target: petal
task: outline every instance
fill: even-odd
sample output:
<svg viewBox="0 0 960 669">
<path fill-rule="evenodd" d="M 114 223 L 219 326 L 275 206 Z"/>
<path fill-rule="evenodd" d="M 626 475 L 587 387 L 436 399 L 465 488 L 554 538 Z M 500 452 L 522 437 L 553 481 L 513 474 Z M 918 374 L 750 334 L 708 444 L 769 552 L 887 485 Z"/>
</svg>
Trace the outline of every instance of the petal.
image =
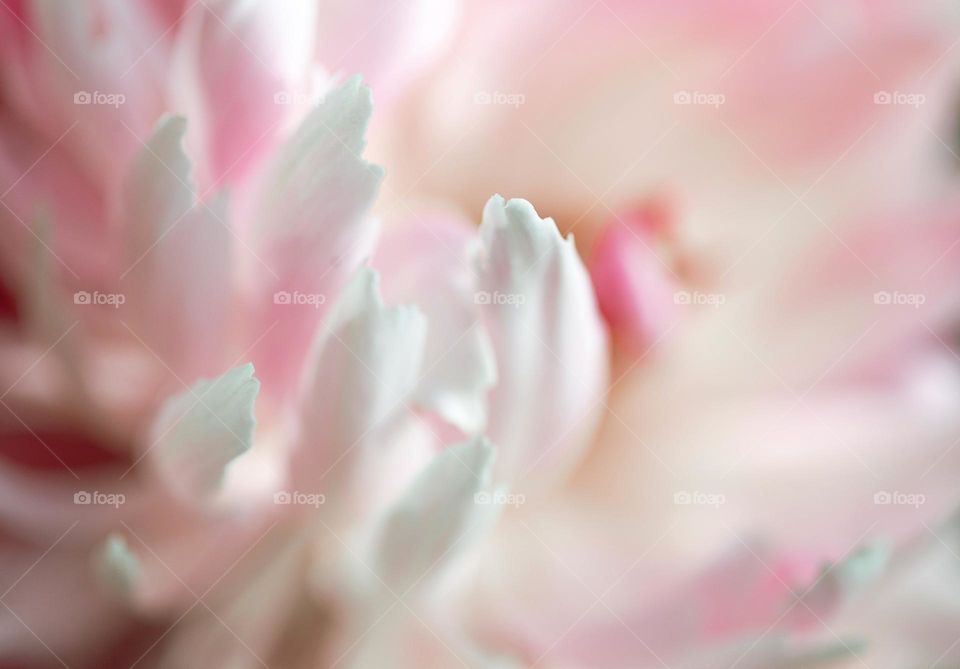
<svg viewBox="0 0 960 669">
<path fill-rule="evenodd" d="M 803 590 L 803 604 L 793 612 L 795 622 L 807 628 L 817 628 L 817 621 L 833 615 L 837 609 L 876 583 L 881 575 L 888 569 L 891 557 L 891 548 L 881 541 L 858 548 L 839 562 L 825 567 L 822 572 L 809 588 Z"/>
<path fill-rule="evenodd" d="M 449 564 L 459 552 L 453 548 L 466 548 L 466 542 L 460 541 L 478 530 L 487 516 L 488 507 L 478 504 L 476 496 L 489 488 L 494 458 L 494 449 L 486 439 L 479 437 L 447 449 L 435 456 L 388 512 L 374 544 L 374 565 L 384 584 L 400 597 L 428 576 L 442 564 Z"/>
<path fill-rule="evenodd" d="M 235 458 L 251 448 L 255 426 L 254 405 L 260 386 L 259 381 L 253 377 L 253 365 L 247 364 L 235 368 L 214 379 L 199 382 L 189 389 L 167 400 L 161 409 L 152 429 L 150 455 L 161 476 L 174 492 L 186 499 L 206 498 L 216 491 L 227 465 Z"/>
<path fill-rule="evenodd" d="M 132 252 L 145 252 L 155 240 L 186 213 L 193 203 L 195 195 L 191 181 L 190 164 L 181 144 L 186 130 L 186 119 L 178 116 L 165 115 L 158 123 L 147 143 L 137 154 L 126 179 L 123 204 L 132 229 Z"/>
<path fill-rule="evenodd" d="M 137 137 L 147 133 L 163 109 L 160 80 L 168 49 L 160 26 L 150 11 L 144 11 L 140 4 L 113 0 L 63 4 L 54 0 L 34 0 L 26 11 L 30 37 L 27 61 L 4 82 L 13 88 L 9 96 L 20 113 L 45 131 L 53 142 L 59 136 L 88 174 L 99 179 L 100 185 L 111 192 L 118 186 L 125 165 L 139 144 Z"/>
<path fill-rule="evenodd" d="M 953 193 L 923 198 L 896 206 L 887 206 L 843 222 L 844 238 L 842 244 L 830 237 L 806 248 L 777 283 L 767 286 L 761 297 L 765 302 L 756 306 L 760 342 L 748 341 L 765 360 L 771 360 L 780 375 L 789 381 L 796 377 L 799 383 L 810 383 L 821 375 L 825 360 L 837 362 L 825 380 L 852 378 L 881 378 L 911 364 L 908 349 L 927 339 L 937 348 L 950 337 L 960 300 L 960 287 L 956 280 L 960 266 L 960 255 L 956 247 L 960 201 Z M 822 327 L 823 322 L 831 323 L 829 331 Z"/>
<path fill-rule="evenodd" d="M 621 666 L 618 660 L 628 656 L 636 666 L 729 666 L 741 653 L 748 666 L 780 666 L 759 664 L 774 648 L 764 649 L 760 643 L 768 637 L 808 642 L 803 635 L 821 619 L 830 623 L 837 606 L 830 600 L 797 602 L 797 594 L 814 585 L 818 560 L 810 555 L 780 553 L 758 540 L 731 540 L 731 547 L 717 555 L 711 547 L 695 556 L 696 566 L 677 559 L 678 555 L 636 558 L 638 552 L 626 547 L 635 522 L 622 524 L 571 499 L 551 508 L 539 507 L 531 514 L 524 508 L 524 523 L 503 523 L 488 554 L 493 557 L 508 551 L 515 559 L 508 561 L 490 559 L 471 601 L 485 612 L 477 616 L 489 625 L 488 632 L 495 639 L 525 638 L 535 658 L 543 654 L 545 663 L 561 659 L 580 665 Z M 835 566 L 840 580 L 854 587 L 857 557 Z M 724 665 L 708 661 L 711 655 L 743 644 Z M 800 643 L 794 650 L 808 652 L 824 649 Z M 587 609 L 602 594 L 605 606 Z M 504 611 L 502 603 L 506 598 L 519 603 Z M 859 576 L 871 576 L 877 569 L 859 569 Z M 837 644 L 837 638 L 827 635 L 827 646 Z"/>
<path fill-rule="evenodd" d="M 957 556 L 960 549 L 960 516 L 955 511 L 950 518 L 920 527 L 910 540 L 895 548 L 889 560 L 889 566 L 882 575 L 845 602 L 838 616 L 828 621 L 831 628 L 842 634 L 855 634 L 869 643 L 863 658 L 870 666 L 885 669 L 904 666 L 956 666 L 960 659 L 960 646 L 957 642 L 957 630 L 960 624 L 960 572 L 957 568 Z"/>
<path fill-rule="evenodd" d="M 655 251 L 657 230 L 653 229 L 658 215 L 654 204 L 628 212 L 608 222 L 602 231 L 590 268 L 601 311 L 615 338 L 632 355 L 643 355 L 651 345 L 667 332 L 678 317 L 675 296 L 677 285 L 672 269 L 661 260 Z"/>
<path fill-rule="evenodd" d="M 377 0 L 336 0 L 322 3 L 319 15 L 317 44 L 320 61 L 333 71 L 360 72 L 382 98 L 391 98 L 413 77 L 431 64 L 442 52 L 458 23 L 460 2 L 445 0 L 416 0 L 385 6 Z"/>
<path fill-rule="evenodd" d="M 114 533 L 108 536 L 100 550 L 100 566 L 104 576 L 112 587 L 121 592 L 128 592 L 136 583 L 139 577 L 140 567 L 138 559 L 131 549 L 122 535 Z"/>
<path fill-rule="evenodd" d="M 239 563 L 258 546 L 269 552 L 270 543 L 259 544 L 277 522 L 268 503 L 251 513 L 215 514 L 171 502 L 170 496 L 156 490 L 152 496 L 142 500 L 143 512 L 128 518 L 121 532 L 113 531 L 95 548 L 94 557 L 102 591 L 106 587 L 130 609 L 146 617 L 185 613 L 195 604 L 198 594 L 209 591 L 225 572 L 235 569 L 238 582 L 249 582 L 249 565 Z"/>
<path fill-rule="evenodd" d="M 24 272 L 24 249 L 36 241 L 29 231 L 29 226 L 38 215 L 49 216 L 52 225 L 51 238 L 43 240 L 61 260 L 53 259 L 56 272 L 65 276 L 74 273 L 92 281 L 105 281 L 111 257 L 116 253 L 106 238 L 112 241 L 103 197 L 62 142 L 51 147 L 53 139 L 37 132 L 6 109 L 0 114 L 0 191 L 5 193 L 0 211 L 5 242 L 2 251 L 4 264 L 10 273 L 17 271 Z"/>
<path fill-rule="evenodd" d="M 170 82 L 174 104 L 192 120 L 190 142 L 204 158 L 200 183 L 207 187 L 227 179 L 235 181 L 259 158 L 271 150 L 290 106 L 278 103 L 278 94 L 296 95 L 305 83 L 314 39 L 314 3 L 307 0 L 293 0 L 279 4 L 264 0 L 218 0 L 188 12 L 176 46 L 176 77 Z"/>
<path fill-rule="evenodd" d="M 292 467 L 293 480 L 302 491 L 325 490 L 329 502 L 336 503 L 341 484 L 353 485 L 352 477 L 358 470 L 369 476 L 385 456 L 387 436 L 392 436 L 400 418 L 409 413 L 407 403 L 418 381 L 426 333 L 426 323 L 422 314 L 413 307 L 385 307 L 379 295 L 378 274 L 363 266 L 356 274 L 333 309 L 316 343 L 302 403 L 300 433 Z M 382 492 L 379 485 L 362 491 L 365 504 Z M 329 481 L 323 481 L 328 471 L 335 474 Z M 386 478 L 400 476 L 394 470 Z M 370 457 L 372 462 L 360 463 Z"/>
<path fill-rule="evenodd" d="M 425 212 L 414 220 L 404 221 L 387 232 L 372 263 L 389 279 L 384 281 L 384 294 L 392 302 L 414 301 L 426 314 L 428 325 L 423 377 L 417 390 L 416 403 L 434 412 L 464 433 L 476 434 L 485 427 L 487 412 L 486 407 L 488 391 L 496 383 L 496 364 L 489 336 L 480 321 L 480 311 L 475 303 L 469 254 L 476 230 L 469 223 L 449 214 Z"/>
<path fill-rule="evenodd" d="M 383 177 L 383 170 L 359 157 L 365 145 L 364 134 L 372 107 L 370 92 L 356 77 L 328 94 L 324 102 L 305 120 L 294 135 L 279 150 L 261 183 L 255 217 L 250 223 L 258 257 L 249 274 L 251 290 L 261 305 L 260 323 L 264 330 L 272 328 L 257 350 L 256 359 L 267 389 L 291 389 L 325 308 L 370 251 L 377 226 L 366 216 Z M 298 296 L 306 296 L 307 304 L 298 304 Z"/>
<path fill-rule="evenodd" d="M 499 196 L 492 197 L 485 207 L 481 233 L 483 248 L 480 256 L 477 299 L 482 307 L 496 354 L 499 382 L 491 398 L 489 435 L 503 453 L 497 470 L 506 480 L 521 479 L 532 473 L 542 480 L 559 477 L 574 465 L 586 447 L 600 414 L 607 382 L 607 336 L 596 306 L 592 285 L 571 238 L 562 239 L 552 219 L 541 219 L 528 201 L 520 200 L 505 201 Z"/>
<path fill-rule="evenodd" d="M 187 157 L 182 146 L 186 123 L 182 117 L 164 116 L 147 144 L 137 155 L 128 174 L 124 190 L 123 209 L 128 238 L 124 278 L 129 295 L 125 295 L 137 322 L 136 332 L 162 359 L 182 376 L 189 378 L 215 371 L 223 344 L 221 335 L 227 321 L 231 292 L 230 251 L 232 234 L 226 224 L 226 201 L 222 196 L 207 203 L 197 202 Z"/>
</svg>

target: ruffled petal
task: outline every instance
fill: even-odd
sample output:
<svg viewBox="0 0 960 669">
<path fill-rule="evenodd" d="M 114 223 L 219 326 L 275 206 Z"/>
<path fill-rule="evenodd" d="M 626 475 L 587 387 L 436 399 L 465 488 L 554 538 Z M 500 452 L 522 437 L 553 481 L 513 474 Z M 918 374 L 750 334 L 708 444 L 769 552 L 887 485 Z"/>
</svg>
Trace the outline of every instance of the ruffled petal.
<svg viewBox="0 0 960 669">
<path fill-rule="evenodd" d="M 385 278 L 383 288 L 386 298 L 392 302 L 415 302 L 427 317 L 428 327 L 423 376 L 416 393 L 416 404 L 432 411 L 465 434 L 477 434 L 485 427 L 487 416 L 487 396 L 496 379 L 496 363 L 490 339 L 481 322 L 479 309 L 476 304 L 469 255 L 476 232 L 468 223 L 448 214 L 426 212 L 412 220 L 405 221 L 387 231 L 373 262 Z"/>
<path fill-rule="evenodd" d="M 221 482 L 225 468 L 232 460 L 251 448 L 255 424 L 254 405 L 260 386 L 251 363 L 235 368 L 214 379 L 199 382 L 189 389 L 167 400 L 154 423 L 149 453 L 162 478 L 175 493 L 186 499 L 204 499 L 214 493 Z"/>
<path fill-rule="evenodd" d="M 227 322 L 231 296 L 231 232 L 227 226 L 226 199 L 220 196 L 208 203 L 197 201 L 188 159 L 182 147 L 187 122 L 181 117 L 164 116 L 148 142 L 138 153 L 128 174 L 124 190 L 123 214 L 128 236 L 126 247 L 127 268 L 123 275 L 130 294 L 124 296 L 136 318 L 135 331 L 165 363 L 187 379 L 216 371 L 223 346 L 222 334 Z"/>
<path fill-rule="evenodd" d="M 257 320 L 263 331 L 270 330 L 257 348 L 255 357 L 267 391 L 290 390 L 302 367 L 305 354 L 327 304 L 333 301 L 342 286 L 371 250 L 377 227 L 367 215 L 384 174 L 382 169 L 366 162 L 360 156 L 365 144 L 364 134 L 372 108 L 370 92 L 356 77 L 328 94 L 323 103 L 307 117 L 296 132 L 278 151 L 262 181 L 254 217 L 250 222 L 256 258 L 248 258 L 250 289 L 260 312 Z"/>
<path fill-rule="evenodd" d="M 378 480 L 383 473 L 381 484 L 361 488 L 362 495 L 347 505 L 352 513 L 382 494 L 387 483 L 394 485 L 403 477 L 401 469 L 394 468 L 389 472 L 380 471 L 389 457 L 389 437 L 396 436 L 401 417 L 409 414 L 409 403 L 419 377 L 426 333 L 426 320 L 416 308 L 404 306 L 386 307 L 379 294 L 378 274 L 363 266 L 344 290 L 317 340 L 306 381 L 306 390 L 301 404 L 300 425 L 296 451 L 293 456 L 292 479 L 301 491 L 324 491 L 329 505 L 347 502 L 339 495 L 358 486 L 353 477 L 359 473 Z M 416 466 L 415 453 L 406 452 L 407 467 Z"/>
<path fill-rule="evenodd" d="M 374 564 L 382 582 L 399 596 L 435 574 L 435 570 L 450 562 L 470 542 L 462 541 L 484 524 L 487 508 L 479 503 L 477 497 L 489 487 L 494 459 L 494 448 L 487 440 L 479 437 L 447 449 L 435 456 L 402 496 L 389 510 L 374 545 Z"/>
<path fill-rule="evenodd" d="M 497 471 L 502 478 L 521 481 L 529 476 L 544 480 L 561 476 L 575 464 L 586 447 L 603 405 L 607 376 L 607 335 L 597 309 L 592 284 L 571 239 L 563 240 L 552 219 L 541 219 L 529 202 L 515 199 L 505 203 L 501 196 L 493 196 L 485 207 L 481 232 L 483 247 L 479 264 L 477 300 L 481 306 L 496 352 L 499 382 L 491 398 L 489 435 L 502 451 Z"/>
</svg>

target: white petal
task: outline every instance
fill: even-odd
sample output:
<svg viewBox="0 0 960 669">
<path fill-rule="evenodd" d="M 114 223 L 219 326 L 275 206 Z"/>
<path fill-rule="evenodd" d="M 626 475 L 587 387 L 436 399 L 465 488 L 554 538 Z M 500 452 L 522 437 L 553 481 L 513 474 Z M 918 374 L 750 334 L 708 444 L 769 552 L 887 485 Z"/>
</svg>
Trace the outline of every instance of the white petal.
<svg viewBox="0 0 960 669">
<path fill-rule="evenodd" d="M 388 512 L 374 548 L 376 568 L 382 580 L 398 597 L 429 577 L 443 564 L 449 564 L 459 552 L 456 548 L 466 548 L 470 542 L 463 540 L 484 526 L 490 506 L 478 504 L 477 495 L 488 489 L 494 460 L 494 447 L 484 438 L 478 437 L 448 448 L 436 455 Z"/>
<path fill-rule="evenodd" d="M 121 592 L 129 592 L 135 585 L 139 577 L 140 569 L 139 561 L 122 535 L 114 533 L 107 537 L 100 551 L 100 566 L 110 586 Z"/>
<path fill-rule="evenodd" d="M 166 401 L 153 427 L 153 445 L 149 453 L 161 475 L 174 492 L 187 499 L 206 498 L 215 492 L 230 461 L 250 448 L 256 423 L 254 405 L 260 386 L 251 363 L 234 368 L 216 379 L 203 381 Z"/>
<path fill-rule="evenodd" d="M 193 204 L 194 194 L 189 160 L 183 150 L 182 143 L 186 128 L 186 119 L 179 116 L 165 115 L 158 122 L 151 136 L 137 153 L 127 176 L 123 198 L 124 212 L 131 223 L 142 221 L 139 225 L 134 225 L 131 233 L 132 253 L 146 251 L 159 234 L 167 231 Z"/>
<path fill-rule="evenodd" d="M 498 475 L 515 483 L 514 488 L 529 488 L 528 476 L 541 481 L 560 477 L 574 465 L 587 446 L 599 416 L 607 381 L 607 336 L 598 312 L 591 282 L 571 239 L 563 240 L 552 219 L 541 219 L 529 202 L 514 199 L 506 203 L 496 195 L 486 205 L 480 232 L 483 244 L 479 263 L 478 294 L 496 353 L 499 381 L 491 399 L 488 434 L 501 450 Z"/>
<path fill-rule="evenodd" d="M 231 282 L 230 253 L 232 237 L 227 225 L 226 201 L 222 196 L 207 203 L 196 202 L 189 161 L 182 146 L 186 123 L 182 117 L 164 116 L 147 143 L 138 153 L 127 176 L 123 196 L 124 227 L 128 235 L 125 268 L 125 302 L 135 318 L 134 331 L 169 365 L 181 375 L 190 378 L 217 370 L 218 355 L 223 346 L 222 336 L 230 306 Z"/>
<path fill-rule="evenodd" d="M 262 306 L 261 321 L 264 330 L 273 328 L 257 350 L 256 359 L 267 388 L 286 388 L 302 367 L 303 358 L 325 309 L 360 263 L 370 253 L 377 227 L 367 215 L 384 174 L 382 169 L 366 162 L 359 156 L 365 145 L 364 135 L 372 108 L 370 91 L 355 78 L 329 93 L 324 102 L 307 117 L 293 136 L 279 150 L 261 184 L 255 217 L 250 223 L 258 257 L 250 266 L 251 289 Z M 308 295 L 320 307 L 275 303 L 277 293 Z"/>
<path fill-rule="evenodd" d="M 338 482 L 347 480 L 359 468 L 358 459 L 370 456 L 369 449 L 378 446 L 375 458 L 383 457 L 387 435 L 398 419 L 409 412 L 408 402 L 419 377 L 426 333 L 426 320 L 416 308 L 404 306 L 386 307 L 379 296 L 378 275 L 367 267 L 361 267 L 338 300 L 316 343 L 302 407 L 300 436 L 292 474 L 302 490 L 334 492 Z M 371 497 L 380 491 L 365 490 L 364 495 Z M 334 468 L 336 473 L 327 480 L 323 477 Z"/>
<path fill-rule="evenodd" d="M 486 425 L 488 392 L 496 381 L 496 364 L 491 343 L 480 319 L 480 312 L 475 300 L 469 252 L 475 239 L 475 227 L 447 213 L 425 213 L 414 220 L 406 220 L 388 230 L 373 261 L 385 276 L 384 293 L 394 302 L 414 301 L 424 312 L 428 321 L 428 328 L 423 377 L 417 391 L 416 403 L 434 412 L 466 434 L 479 434 Z"/>
</svg>

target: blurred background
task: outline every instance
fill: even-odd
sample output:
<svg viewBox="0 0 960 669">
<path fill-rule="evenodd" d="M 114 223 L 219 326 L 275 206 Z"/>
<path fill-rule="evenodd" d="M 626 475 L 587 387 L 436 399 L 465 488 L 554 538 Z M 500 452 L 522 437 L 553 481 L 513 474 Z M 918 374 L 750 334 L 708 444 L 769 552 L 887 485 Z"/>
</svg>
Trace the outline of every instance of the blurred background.
<svg viewBox="0 0 960 669">
<path fill-rule="evenodd" d="M 960 467 L 960 183 L 960 12 L 952 3 L 836 0 L 641 1 L 255 0 L 0 0 L 0 477 L 0 667 L 269 666 L 813 667 L 951 667 L 960 663 L 960 527 L 955 515 Z M 254 509 L 257 496 L 279 490 L 301 427 L 288 423 L 311 337 L 355 266 L 371 261 L 387 301 L 447 311 L 446 291 L 458 290 L 487 201 L 493 194 L 525 199 L 573 240 L 590 286 L 589 310 L 548 310 L 541 325 L 545 376 L 508 372 L 498 349 L 499 382 L 525 381 L 514 400 L 531 422 L 528 438 L 551 441 L 570 395 L 603 377 L 568 468 L 543 493 L 523 475 L 510 483 L 530 500 L 504 512 L 482 549 L 473 550 L 469 586 L 429 596 L 388 634 L 364 636 L 342 620 L 380 620 L 353 602 L 353 585 L 332 554 L 365 542 L 358 512 L 325 517 L 336 542 L 302 539 L 296 522 Z M 251 359 L 264 386 L 256 406 L 255 444 L 227 477 L 226 493 L 240 490 L 237 508 L 168 505 L 154 469 L 191 487 L 198 475 L 181 451 L 151 465 L 166 399 Z M 427 401 L 416 413 L 442 446 L 479 431 Z M 307 285 L 322 305 L 296 318 L 263 300 Z M 487 344 L 453 332 L 452 366 L 471 370 Z M 305 573 L 319 604 L 295 603 L 284 575 Z M 332 366 L 327 384 L 364 405 L 376 404 Z M 376 346 L 396 357 L 398 334 L 388 330 Z M 371 90 L 371 111 L 350 81 L 356 73 Z M 369 473 L 377 491 L 402 476 Z M 522 403 L 539 392 L 552 410 Z M 418 444 L 420 425 L 396 441 Z"/>
</svg>

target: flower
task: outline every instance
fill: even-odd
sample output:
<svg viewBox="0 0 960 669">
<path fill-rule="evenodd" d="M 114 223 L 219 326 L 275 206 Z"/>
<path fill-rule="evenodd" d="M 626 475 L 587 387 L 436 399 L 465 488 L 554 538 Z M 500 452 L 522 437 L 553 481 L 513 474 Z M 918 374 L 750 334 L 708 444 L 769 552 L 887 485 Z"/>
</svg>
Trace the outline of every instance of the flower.
<svg viewBox="0 0 960 669">
<path fill-rule="evenodd" d="M 8 432 L 3 442 L 4 653 L 12 659 L 89 666 L 806 666 L 817 662 L 932 663 L 951 657 L 953 608 L 934 597 L 956 589 L 948 574 L 956 547 L 952 466 L 959 387 L 951 332 L 959 298 L 955 285 L 956 187 L 940 156 L 949 108 L 952 60 L 946 15 L 881 4 L 850 16 L 811 2 L 715 7 L 711 3 L 621 4 L 466 3 L 459 25 L 455 5 L 418 0 L 386 9 L 369 2 L 94 2 L 63 9 L 37 0 L 3 4 L 0 125 L 4 290 L 11 294 L 0 351 Z M 374 116 L 371 91 L 342 70 L 364 72 L 380 106 Z M 525 193 L 553 222 L 525 200 L 488 195 L 501 190 Z M 396 180 L 362 156 L 380 152 Z M 898 621 L 902 609 L 916 613 L 918 626 Z"/>
<path fill-rule="evenodd" d="M 367 214 L 383 172 L 358 157 L 371 104 L 367 88 L 319 67 L 315 35 L 336 20 L 309 2 L 287 3 L 280 12 L 271 3 L 223 1 L 188 4 L 97 2 L 63 8 L 44 2 L 5 3 L 0 13 L 3 48 L 0 171 L 3 176 L 3 285 L 15 301 L 3 328 L 4 488 L 11 502 L 6 511 L 4 654 L 14 658 L 67 658 L 73 662 L 119 662 L 110 647 L 131 628 L 130 608 L 104 587 L 103 570 L 91 568 L 92 555 L 104 552 L 110 581 L 126 591 L 150 572 L 130 558 L 126 540 L 108 533 L 138 528 L 159 544 L 178 538 L 196 555 L 214 527 L 236 532 L 234 542 L 250 538 L 228 512 L 206 510 L 227 462 L 250 450 L 253 475 L 240 477 L 249 500 L 278 482 L 259 478 L 249 403 L 258 395 L 265 424 L 278 426 L 323 309 L 275 302 L 288 286 L 318 302 L 337 293 L 371 250 L 375 223 Z M 343 50 L 344 62 L 362 55 L 368 63 L 389 60 L 390 78 L 426 64 L 423 46 L 398 36 L 388 48 Z M 405 19 L 411 39 L 446 31 L 415 2 L 391 14 Z M 158 606 L 175 595 L 155 581 L 145 600 Z M 210 449 L 200 460 L 190 459 L 192 440 L 201 439 Z M 261 384 L 241 361 L 255 360 Z M 232 431 L 226 439 L 215 427 L 229 421 Z M 322 96 L 325 111 L 312 111 Z"/>
<path fill-rule="evenodd" d="M 953 478 L 958 394 L 955 344 L 957 204 L 954 166 L 956 110 L 955 15 L 875 2 L 870 8 L 832 3 L 548 3 L 503 3 L 476 5 L 463 23 L 454 50 L 408 100 L 403 132 L 394 132 L 390 164 L 416 194 L 474 206 L 489 189 L 514 188 L 547 209 L 565 232 L 575 232 L 588 262 L 617 353 L 602 432 L 567 496 L 591 507 L 588 514 L 569 501 L 560 520 L 529 523 L 499 545 L 502 552 L 525 545 L 540 558 L 505 562 L 489 600 L 525 593 L 501 635 L 539 638 L 543 660 L 605 665 L 625 656 L 673 666 L 691 638 L 704 639 L 712 629 L 752 641 L 761 637 L 795 597 L 815 582 L 819 565 L 840 564 L 857 547 L 884 538 L 899 546 L 938 529 L 957 502 Z M 875 635 L 890 639 L 890 627 L 857 629 L 867 645 L 857 652 L 872 666 L 889 661 L 868 643 Z M 759 607 L 736 607 L 717 581 L 743 583 Z M 845 624 L 810 603 L 821 619 L 812 622 L 832 644 Z M 878 490 L 926 496 L 919 506 L 874 503 Z M 674 502 L 680 493 L 726 498 L 723 505 Z M 895 642 L 916 650 L 914 629 L 902 626 Z M 955 641 L 940 633 L 928 664 Z M 919 593 L 897 604 L 919 609 Z M 698 622 L 727 618 L 726 628 Z M 744 570 L 723 567 L 727 555 Z M 607 547 L 601 557 L 582 545 Z M 748 652 L 738 666 L 759 658 Z"/>
</svg>

